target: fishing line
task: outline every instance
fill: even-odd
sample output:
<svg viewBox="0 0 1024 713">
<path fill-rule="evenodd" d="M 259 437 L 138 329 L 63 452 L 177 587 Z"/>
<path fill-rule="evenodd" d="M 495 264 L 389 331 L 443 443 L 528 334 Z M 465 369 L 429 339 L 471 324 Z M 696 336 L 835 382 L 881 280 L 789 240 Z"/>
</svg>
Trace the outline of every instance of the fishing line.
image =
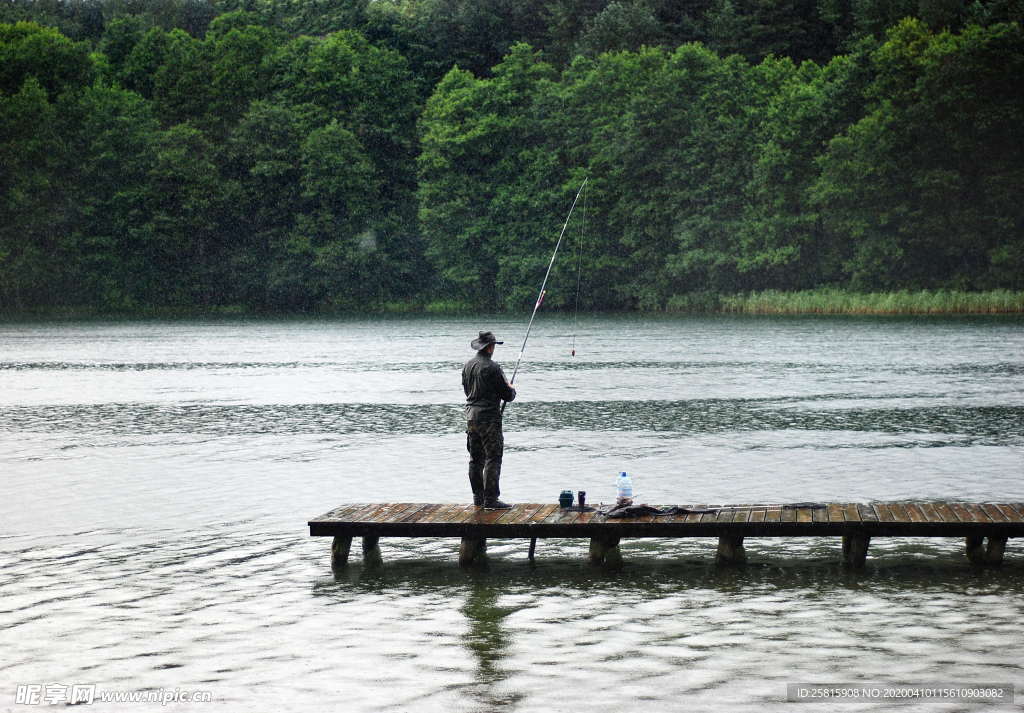
<svg viewBox="0 0 1024 713">
<path fill-rule="evenodd" d="M 572 334 L 572 339 L 571 356 L 575 358 L 576 352 L 576 340 L 580 294 L 581 290 L 582 258 L 582 242 L 586 231 L 587 199 L 586 194 L 583 194 L 583 203 L 581 209 L 581 227 L 578 238 L 577 245 L 577 281 Z"/>
<path fill-rule="evenodd" d="M 554 262 L 565 235 L 571 216 L 589 178 L 586 178 L 580 187 L 573 201 L 548 265 L 527 329 L 509 384 L 513 384 L 520 366 L 536 315 L 546 295 L 546 284 L 551 273 Z M 502 414 L 508 402 L 503 402 L 501 409 Z"/>
</svg>

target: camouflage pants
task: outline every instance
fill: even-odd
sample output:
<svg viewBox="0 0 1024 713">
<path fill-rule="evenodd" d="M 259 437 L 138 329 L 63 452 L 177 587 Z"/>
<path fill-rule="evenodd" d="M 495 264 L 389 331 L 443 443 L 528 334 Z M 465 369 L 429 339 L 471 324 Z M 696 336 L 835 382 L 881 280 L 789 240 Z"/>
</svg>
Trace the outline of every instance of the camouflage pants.
<svg viewBox="0 0 1024 713">
<path fill-rule="evenodd" d="M 486 420 L 470 420 L 467 424 L 467 449 L 470 455 L 469 478 L 475 502 L 481 499 L 497 499 L 500 493 L 499 482 L 503 452 L 503 441 L 502 424 L 500 419 L 488 419 Z"/>
</svg>

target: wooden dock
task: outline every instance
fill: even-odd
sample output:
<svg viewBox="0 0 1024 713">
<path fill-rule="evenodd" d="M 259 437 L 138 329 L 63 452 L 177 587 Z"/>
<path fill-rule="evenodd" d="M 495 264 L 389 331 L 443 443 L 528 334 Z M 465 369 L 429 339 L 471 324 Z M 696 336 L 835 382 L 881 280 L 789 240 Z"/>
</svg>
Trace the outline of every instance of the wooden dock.
<svg viewBox="0 0 1024 713">
<path fill-rule="evenodd" d="M 309 521 L 310 536 L 333 536 L 332 565 L 337 568 L 347 564 L 353 537 L 362 537 L 365 562 L 380 563 L 379 537 L 460 537 L 460 563 L 467 566 L 484 558 L 487 538 L 529 538 L 531 560 L 537 538 L 589 538 L 592 562 L 613 566 L 622 563 L 618 545 L 622 538 L 718 537 L 717 561 L 734 564 L 745 560 L 743 541 L 748 537 L 841 536 L 843 562 L 852 567 L 863 567 L 872 537 L 964 537 L 968 560 L 979 565 L 1000 565 L 1008 537 L 1024 537 L 1024 503 L 919 502 L 827 503 L 800 506 L 782 505 L 684 505 L 678 507 L 712 512 L 614 519 L 597 512 L 584 512 L 562 509 L 556 504 L 519 504 L 507 510 L 488 511 L 471 505 L 415 503 L 346 504 Z"/>
</svg>

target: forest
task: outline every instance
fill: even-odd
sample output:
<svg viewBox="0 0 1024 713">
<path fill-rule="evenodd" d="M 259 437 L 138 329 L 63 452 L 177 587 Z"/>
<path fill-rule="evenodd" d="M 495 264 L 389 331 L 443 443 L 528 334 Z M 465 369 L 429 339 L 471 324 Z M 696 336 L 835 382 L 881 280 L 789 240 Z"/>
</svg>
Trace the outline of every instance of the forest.
<svg viewBox="0 0 1024 713">
<path fill-rule="evenodd" d="M 31 0 L 5 0 L 0 7 L 0 313 L 73 309 L 122 314 L 169 309 L 265 313 L 529 308 L 575 194 L 587 178 L 550 285 L 547 305 L 602 310 L 695 309 L 721 296 L 764 293 L 1024 290 L 1024 2 L 1017 0 Z"/>
</svg>

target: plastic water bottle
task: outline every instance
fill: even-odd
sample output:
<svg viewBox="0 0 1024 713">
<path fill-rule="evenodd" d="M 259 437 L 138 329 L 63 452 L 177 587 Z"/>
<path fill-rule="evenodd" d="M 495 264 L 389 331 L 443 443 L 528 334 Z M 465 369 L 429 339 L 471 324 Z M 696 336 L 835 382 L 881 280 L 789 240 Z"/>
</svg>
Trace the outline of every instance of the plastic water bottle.
<svg viewBox="0 0 1024 713">
<path fill-rule="evenodd" d="M 633 486 L 631 478 L 626 472 L 621 472 L 616 481 L 617 487 L 617 499 L 620 503 L 628 499 L 632 499 L 633 495 Z"/>
</svg>

